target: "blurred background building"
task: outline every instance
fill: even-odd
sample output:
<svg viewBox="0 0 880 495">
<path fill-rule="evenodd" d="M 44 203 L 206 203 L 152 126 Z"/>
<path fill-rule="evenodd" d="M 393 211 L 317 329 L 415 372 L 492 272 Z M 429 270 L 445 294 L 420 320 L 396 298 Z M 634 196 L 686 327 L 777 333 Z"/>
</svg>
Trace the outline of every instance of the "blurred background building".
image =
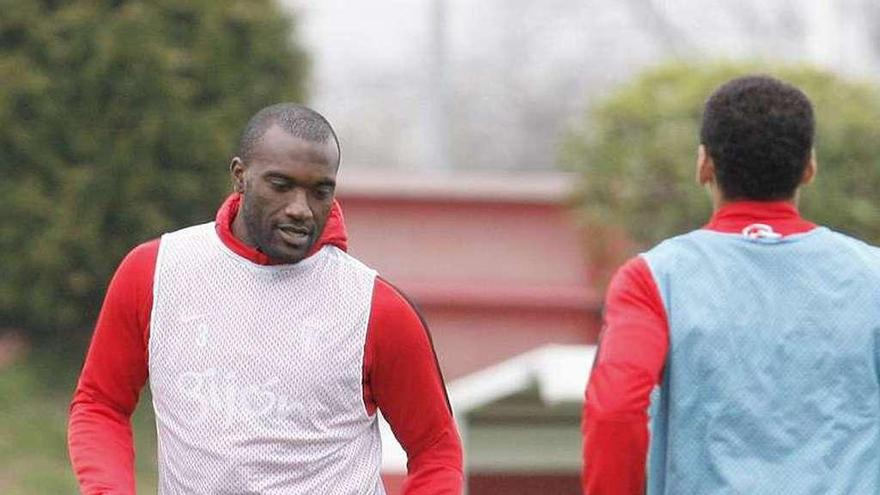
<svg viewBox="0 0 880 495">
<path fill-rule="evenodd" d="M 599 323 L 599 298 L 589 283 L 589 270 L 581 239 L 564 202 L 572 190 L 568 176 L 530 173 L 504 177 L 494 173 L 456 175 L 423 173 L 404 174 L 370 170 L 341 171 L 339 195 L 349 229 L 350 251 L 397 285 L 416 302 L 428 324 L 465 446 L 470 493 L 534 493 L 542 488 L 554 488 L 553 494 L 578 491 L 580 402 L 590 364 L 588 344 L 595 341 Z M 398 486 L 406 471 L 405 457 L 387 430 L 383 431 L 386 481 L 390 488 Z M 564 391 L 554 396 L 548 380 Z"/>
</svg>

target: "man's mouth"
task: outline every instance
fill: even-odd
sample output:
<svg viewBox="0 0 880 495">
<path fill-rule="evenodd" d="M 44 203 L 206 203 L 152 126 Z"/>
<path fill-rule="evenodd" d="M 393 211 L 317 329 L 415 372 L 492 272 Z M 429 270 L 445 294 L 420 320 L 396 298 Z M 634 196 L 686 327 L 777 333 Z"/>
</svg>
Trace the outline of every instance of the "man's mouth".
<svg viewBox="0 0 880 495">
<path fill-rule="evenodd" d="M 311 235 L 311 231 L 308 227 L 291 224 L 281 224 L 276 227 L 282 239 L 288 244 L 296 246 L 301 246 L 309 242 Z"/>
</svg>

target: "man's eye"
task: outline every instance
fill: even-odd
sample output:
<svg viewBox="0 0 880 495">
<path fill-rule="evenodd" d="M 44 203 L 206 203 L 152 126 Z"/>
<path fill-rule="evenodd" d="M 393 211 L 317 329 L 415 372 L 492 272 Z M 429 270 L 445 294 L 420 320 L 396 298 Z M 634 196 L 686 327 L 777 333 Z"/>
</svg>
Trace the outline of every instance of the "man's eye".
<svg viewBox="0 0 880 495">
<path fill-rule="evenodd" d="M 290 184 L 286 181 L 278 179 L 270 179 L 269 182 L 272 187 L 277 190 L 283 190 L 288 188 Z"/>
<path fill-rule="evenodd" d="M 332 196 L 333 192 L 332 188 L 319 188 L 314 190 L 314 196 L 318 199 L 322 200 L 327 199 Z"/>
</svg>

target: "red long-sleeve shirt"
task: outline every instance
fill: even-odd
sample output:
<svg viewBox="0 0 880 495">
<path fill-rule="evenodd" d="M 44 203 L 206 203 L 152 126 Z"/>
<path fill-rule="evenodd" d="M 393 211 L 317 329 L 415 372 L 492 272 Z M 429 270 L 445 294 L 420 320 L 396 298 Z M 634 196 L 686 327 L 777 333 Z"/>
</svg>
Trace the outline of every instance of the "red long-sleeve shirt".
<svg viewBox="0 0 880 495">
<path fill-rule="evenodd" d="M 135 494 L 133 442 L 130 419 L 147 378 L 150 317 L 153 301 L 153 279 L 160 241 L 156 239 L 138 246 L 125 257 L 110 283 L 78 384 L 71 404 L 68 435 L 70 456 L 82 492 L 86 494 Z M 364 405 L 371 415 L 379 408 L 408 456 L 408 475 L 403 487 L 405 494 L 459 494 L 462 486 L 462 457 L 460 441 L 448 404 L 445 389 L 427 329 L 416 311 L 396 289 L 381 278 L 376 278 L 365 347 L 363 369 Z M 218 211 L 216 229 L 223 243 L 237 254 L 259 264 L 271 264 L 272 260 L 233 236 L 231 225 L 238 211 L 239 197 L 233 194 Z M 311 253 L 327 243 L 346 250 L 347 241 L 341 209 L 335 203 L 323 233 Z"/>
<path fill-rule="evenodd" d="M 635 257 L 622 266 L 614 276 L 607 290 L 603 327 L 600 337 L 599 349 L 587 388 L 583 414 L 583 490 L 587 495 L 640 495 L 644 493 L 648 442 L 647 415 L 651 392 L 661 379 L 669 345 L 667 316 L 658 290 L 648 266 L 641 257 Z M 801 218 L 792 203 L 742 201 L 727 204 L 719 209 L 704 228 L 718 232 L 739 233 L 747 226 L 758 223 L 767 225 L 782 236 L 810 231 L 816 225 Z"/>
</svg>

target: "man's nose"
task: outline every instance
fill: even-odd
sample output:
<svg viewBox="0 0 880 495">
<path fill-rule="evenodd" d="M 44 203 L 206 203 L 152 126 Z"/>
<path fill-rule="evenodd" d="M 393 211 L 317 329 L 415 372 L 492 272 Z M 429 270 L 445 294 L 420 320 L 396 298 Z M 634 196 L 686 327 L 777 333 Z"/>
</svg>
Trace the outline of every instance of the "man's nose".
<svg viewBox="0 0 880 495">
<path fill-rule="evenodd" d="M 295 188 L 290 192 L 284 212 L 288 217 L 298 220 L 307 220 L 312 218 L 313 216 L 311 209 L 308 203 L 308 196 L 306 191 L 301 188 Z"/>
</svg>

